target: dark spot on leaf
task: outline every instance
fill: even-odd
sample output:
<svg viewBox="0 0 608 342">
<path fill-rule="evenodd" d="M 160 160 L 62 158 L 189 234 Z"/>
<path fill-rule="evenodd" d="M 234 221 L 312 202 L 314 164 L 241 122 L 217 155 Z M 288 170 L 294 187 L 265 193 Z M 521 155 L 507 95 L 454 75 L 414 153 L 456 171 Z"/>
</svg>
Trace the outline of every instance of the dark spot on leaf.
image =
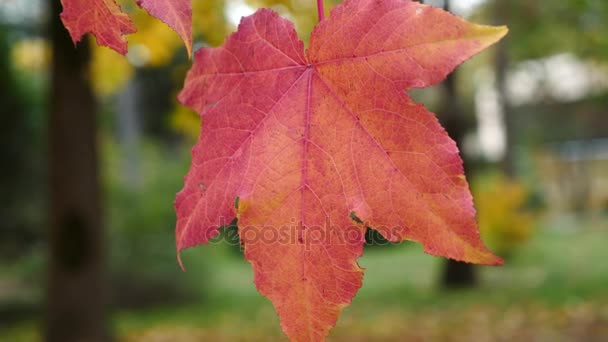
<svg viewBox="0 0 608 342">
<path fill-rule="evenodd" d="M 358 223 L 362 224 L 363 222 L 362 220 L 357 217 L 354 211 L 352 211 L 349 216 L 350 216 L 350 219 Z"/>
<path fill-rule="evenodd" d="M 371 227 L 367 227 L 365 234 L 365 240 L 366 246 L 384 246 L 389 245 L 392 243 L 386 239 L 382 234 L 382 233 L 378 231 Z"/>
</svg>

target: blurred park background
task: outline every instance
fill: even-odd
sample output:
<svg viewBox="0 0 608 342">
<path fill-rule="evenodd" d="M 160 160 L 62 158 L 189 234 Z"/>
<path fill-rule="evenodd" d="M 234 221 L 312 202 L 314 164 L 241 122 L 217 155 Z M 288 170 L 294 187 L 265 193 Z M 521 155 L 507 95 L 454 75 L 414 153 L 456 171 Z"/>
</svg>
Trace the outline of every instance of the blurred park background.
<svg viewBox="0 0 608 342">
<path fill-rule="evenodd" d="M 238 341 L 285 340 L 270 302 L 256 292 L 250 265 L 244 260 L 232 227 L 219 242 L 185 251 L 182 256 L 187 272 L 181 272 L 175 257 L 173 199 L 189 166 L 190 150 L 201 127 L 198 116 L 174 100 L 191 62 L 177 35 L 128 1 L 118 1 L 133 17 L 140 32 L 129 37 L 129 53 L 126 58 L 87 39 L 75 50 L 57 20 L 58 0 L 0 0 L 0 319 L 0 341 L 76 341 L 78 336 L 97 336 L 92 342 L 110 336 L 119 341 Z M 410 92 L 435 112 L 462 150 L 484 241 L 507 261 L 503 267 L 477 267 L 428 256 L 414 243 L 387 245 L 371 231 L 360 265 L 367 269 L 362 289 L 331 332 L 330 341 L 608 341 L 608 0 L 529 1 L 525 0 L 453 0 L 428 2 L 479 23 L 509 25 L 509 38 L 464 64 L 440 86 Z M 314 0 L 193 0 L 195 48 L 220 45 L 243 17 L 259 7 L 271 7 L 294 21 L 304 42 L 317 20 Z M 68 221 L 57 223 L 57 216 L 66 215 Z M 325 0 L 327 8 L 340 1 Z M 76 200 L 75 212 L 66 208 Z"/>
</svg>

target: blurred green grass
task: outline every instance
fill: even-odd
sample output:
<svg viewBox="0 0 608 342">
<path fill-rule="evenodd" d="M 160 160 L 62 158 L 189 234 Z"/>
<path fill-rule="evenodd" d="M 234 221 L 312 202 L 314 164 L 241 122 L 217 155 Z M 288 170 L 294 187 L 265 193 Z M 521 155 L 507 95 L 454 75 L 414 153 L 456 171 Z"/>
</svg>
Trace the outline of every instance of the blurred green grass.
<svg viewBox="0 0 608 342">
<path fill-rule="evenodd" d="M 466 341 L 477 340 L 598 341 L 608 338 L 608 233 L 605 217 L 588 220 L 545 220 L 533 239 L 516 251 L 503 267 L 479 267 L 480 286 L 475 289 L 445 291 L 438 286 L 444 260 L 424 254 L 418 245 L 409 242 L 398 246 L 367 248 L 359 262 L 366 270 L 363 288 L 342 314 L 329 339 L 336 341 L 395 341 L 399 340 Z M 253 276 L 250 265 L 226 245 L 211 245 L 186 250 L 182 256 L 188 271 L 171 281 L 193 281 L 200 284 L 202 302 L 166 306 L 137 311 L 122 311 L 113 315 L 112 326 L 118 339 L 126 341 L 237 341 L 285 340 L 280 330 L 279 321 L 270 302 L 258 294 L 252 282 Z M 25 341 L 38 340 L 35 322 L 26 322 L 7 331 L 8 341 Z M 196 273 L 199 268 L 208 271 Z"/>
</svg>

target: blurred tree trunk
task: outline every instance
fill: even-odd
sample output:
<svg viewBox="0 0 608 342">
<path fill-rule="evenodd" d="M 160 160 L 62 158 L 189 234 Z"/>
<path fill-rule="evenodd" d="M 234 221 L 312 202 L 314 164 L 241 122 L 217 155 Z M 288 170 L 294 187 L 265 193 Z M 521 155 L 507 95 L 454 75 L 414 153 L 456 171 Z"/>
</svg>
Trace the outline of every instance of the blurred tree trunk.
<svg viewBox="0 0 608 342">
<path fill-rule="evenodd" d="M 512 179 L 516 176 L 514 149 L 513 143 L 515 130 L 514 125 L 514 119 L 508 95 L 507 82 L 507 76 L 509 64 L 508 48 L 509 40 L 508 35 L 496 46 L 496 53 L 494 61 L 494 68 L 496 87 L 498 98 L 499 110 L 503 117 L 506 141 L 505 144 L 505 152 L 502 163 L 502 169 L 505 175 Z M 493 5 L 494 15 L 494 21 L 496 25 L 503 25 L 508 22 L 510 6 L 508 2 L 503 0 L 495 0 Z"/>
<path fill-rule="evenodd" d="M 458 99 L 456 80 L 457 72 L 454 72 L 447 77 L 443 84 L 444 91 L 443 98 L 443 103 L 440 110 L 439 115 L 442 124 L 452 139 L 454 139 L 459 147 L 464 163 L 465 173 L 468 180 L 472 179 L 473 173 L 471 166 L 471 161 L 466 157 L 462 151 L 463 141 L 467 132 L 471 127 L 463 111 Z M 476 271 L 473 264 L 461 262 L 447 258 L 444 265 L 444 269 L 441 278 L 441 285 L 445 288 L 454 288 L 471 287 L 475 286 L 477 282 Z"/>
<path fill-rule="evenodd" d="M 49 0 L 51 10 L 50 27 L 53 55 L 51 74 L 49 130 L 50 207 L 49 244 L 49 265 L 45 340 L 54 342 L 89 341 L 104 341 L 109 340 L 105 324 L 105 286 L 103 274 L 103 236 L 102 232 L 96 139 L 96 107 L 87 76 L 89 57 L 87 38 L 76 50 L 59 18 L 61 7 L 60 0 Z"/>
<path fill-rule="evenodd" d="M 462 151 L 463 142 L 467 132 L 471 127 L 473 122 L 468 122 L 467 118 L 459 101 L 457 86 L 457 71 L 453 71 L 446 79 L 443 83 L 443 102 L 439 114 L 440 119 L 443 126 L 451 138 L 454 139 L 460 149 L 462 158 L 464 163 L 465 173 L 468 180 L 472 178 L 472 174 L 471 162 L 466 157 Z M 477 284 L 476 270 L 472 264 L 460 262 L 452 259 L 446 259 L 441 279 L 441 285 L 445 288 L 452 288 L 473 287 Z M 444 4 L 444 9 L 450 12 L 450 1 L 446 0 Z"/>
</svg>

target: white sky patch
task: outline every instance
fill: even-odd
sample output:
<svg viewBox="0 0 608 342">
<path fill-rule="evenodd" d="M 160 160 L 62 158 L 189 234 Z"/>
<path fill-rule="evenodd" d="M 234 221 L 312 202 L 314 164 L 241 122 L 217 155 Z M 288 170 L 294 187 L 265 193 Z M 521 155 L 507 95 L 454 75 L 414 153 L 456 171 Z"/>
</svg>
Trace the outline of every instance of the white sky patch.
<svg viewBox="0 0 608 342">
<path fill-rule="evenodd" d="M 475 102 L 477 121 L 477 141 L 481 154 L 490 161 L 498 161 L 503 158 L 506 148 L 506 132 L 504 124 L 503 114 L 500 106 L 499 95 L 494 85 L 494 75 L 490 68 L 484 68 L 475 73 L 475 84 L 479 85 L 475 93 Z"/>
<path fill-rule="evenodd" d="M 29 23 L 33 22 L 36 23 L 41 20 L 43 12 L 46 10 L 46 4 L 39 0 L 0 0 L 0 21 L 14 24 Z"/>
<path fill-rule="evenodd" d="M 450 4 L 452 8 L 452 11 L 456 14 L 464 17 L 468 17 L 474 13 L 478 8 L 486 2 L 486 0 L 452 0 Z"/>
<path fill-rule="evenodd" d="M 463 17 L 467 17 L 474 13 L 477 8 L 486 2 L 486 0 L 451 0 L 450 3 L 451 11 L 456 14 Z M 442 8 L 445 4 L 445 0 L 427 0 L 423 3 L 434 6 Z"/>
<path fill-rule="evenodd" d="M 226 15 L 230 23 L 234 26 L 238 26 L 242 17 L 250 15 L 254 13 L 256 9 L 248 5 L 242 0 L 227 0 Z M 486 0 L 452 0 L 450 4 L 454 13 L 463 17 L 467 17 L 474 13 L 478 8 L 486 2 Z M 443 7 L 445 3 L 445 0 L 427 0 L 423 3 L 438 7 Z"/>
<path fill-rule="evenodd" d="M 546 58 L 521 62 L 511 68 L 507 76 L 507 92 L 509 103 L 515 106 L 535 104 L 545 101 L 566 103 L 580 100 L 595 94 L 601 94 L 608 90 L 608 68 L 582 60 L 571 54 L 558 54 Z M 504 156 L 506 144 L 506 133 L 504 123 L 504 114 L 500 106 L 500 97 L 496 89 L 494 72 L 490 66 L 477 71 L 474 76 L 474 81 L 476 85 L 475 98 L 476 115 L 478 120 L 478 126 L 477 135 L 470 146 L 477 146 L 480 153 L 489 160 L 498 161 Z"/>
<path fill-rule="evenodd" d="M 149 48 L 142 44 L 135 44 L 130 46 L 128 52 L 126 56 L 129 63 L 136 67 L 143 67 L 150 61 L 151 55 Z"/>
<path fill-rule="evenodd" d="M 242 17 L 252 15 L 256 10 L 256 9 L 246 4 L 241 0 L 228 0 L 226 8 L 226 15 L 229 21 L 233 26 L 237 27 L 240 22 Z"/>
<path fill-rule="evenodd" d="M 576 101 L 597 93 L 602 93 L 608 90 L 608 70 L 593 63 L 582 60 L 571 54 L 560 54 L 541 59 L 525 61 L 516 65 L 509 73 L 507 86 L 509 98 L 512 104 L 517 105 L 536 103 L 549 99 L 559 102 L 567 102 Z"/>
</svg>

